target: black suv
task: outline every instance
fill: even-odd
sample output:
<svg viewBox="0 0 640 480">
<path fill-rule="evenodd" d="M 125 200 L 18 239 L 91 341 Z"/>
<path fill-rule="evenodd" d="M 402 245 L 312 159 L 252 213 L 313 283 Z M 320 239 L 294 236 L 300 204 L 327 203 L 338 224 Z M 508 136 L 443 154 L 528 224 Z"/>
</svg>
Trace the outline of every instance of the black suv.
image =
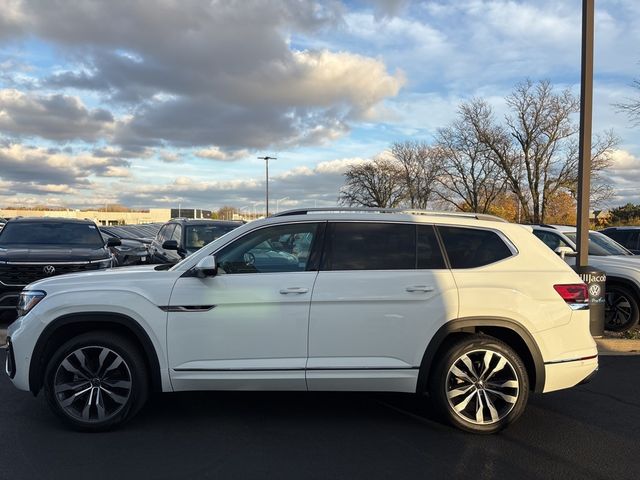
<svg viewBox="0 0 640 480">
<path fill-rule="evenodd" d="M 110 239 L 105 243 L 94 221 L 58 218 L 22 218 L 18 217 L 8 221 L 0 232 L 0 317 L 15 317 L 19 292 L 28 284 L 43 278 L 61 274 L 102 269 L 112 267 L 112 256 L 108 248 L 121 244 L 118 239 Z"/>
<path fill-rule="evenodd" d="M 640 227 L 628 226 L 630 227 L 611 227 L 601 230 L 601 232 L 622 245 L 636 255 L 640 254 Z"/>
<path fill-rule="evenodd" d="M 180 218 L 171 220 L 161 227 L 150 247 L 151 263 L 171 264 L 176 263 L 204 246 L 243 224 L 243 222 L 193 219 Z"/>
</svg>

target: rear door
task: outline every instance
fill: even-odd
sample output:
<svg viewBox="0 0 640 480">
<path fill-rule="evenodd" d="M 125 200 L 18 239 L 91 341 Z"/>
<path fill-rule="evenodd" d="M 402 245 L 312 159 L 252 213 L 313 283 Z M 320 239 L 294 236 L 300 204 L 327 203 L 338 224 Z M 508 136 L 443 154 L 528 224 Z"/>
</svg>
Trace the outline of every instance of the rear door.
<svg viewBox="0 0 640 480">
<path fill-rule="evenodd" d="M 435 332 L 444 322 L 457 315 L 457 292 L 451 273 L 446 267 L 433 226 L 402 223 L 330 222 L 325 238 L 325 249 L 321 268 L 314 287 L 311 305 L 309 331 L 309 357 L 307 363 L 307 385 L 310 390 L 354 390 L 411 391 L 415 389 L 419 365 L 428 343 Z"/>
</svg>

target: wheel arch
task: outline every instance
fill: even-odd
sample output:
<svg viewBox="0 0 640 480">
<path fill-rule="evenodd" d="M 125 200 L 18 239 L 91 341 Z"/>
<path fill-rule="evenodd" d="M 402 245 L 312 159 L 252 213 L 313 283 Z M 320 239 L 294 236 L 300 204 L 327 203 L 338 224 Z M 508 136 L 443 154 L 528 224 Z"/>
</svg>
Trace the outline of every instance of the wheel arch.
<svg viewBox="0 0 640 480">
<path fill-rule="evenodd" d="M 143 327 L 130 317 L 120 313 L 104 312 L 84 312 L 64 315 L 50 322 L 40 336 L 34 348 L 29 370 L 29 389 L 36 396 L 43 386 L 44 373 L 46 368 L 45 361 L 54 351 L 71 336 L 94 330 L 111 330 L 122 334 L 134 341 L 141 350 L 148 369 L 151 381 L 151 387 L 153 391 L 162 391 L 162 381 L 158 354 L 149 336 Z"/>
<path fill-rule="evenodd" d="M 539 347 L 529 332 L 519 323 L 511 319 L 498 317 L 465 317 L 448 322 L 439 328 L 427 347 L 421 362 L 417 385 L 417 392 L 426 392 L 432 368 L 442 351 L 453 342 L 462 336 L 479 333 L 489 335 L 505 342 L 519 354 L 526 367 L 530 382 L 531 390 L 538 393 L 543 391 L 545 382 L 545 365 Z"/>
<path fill-rule="evenodd" d="M 606 286 L 610 284 L 615 284 L 627 287 L 631 289 L 636 295 L 639 305 L 640 303 L 640 287 L 637 283 L 632 280 L 627 278 L 614 275 L 608 275 L 607 273 L 607 277 L 605 285 L 605 293 L 606 291 Z"/>
</svg>

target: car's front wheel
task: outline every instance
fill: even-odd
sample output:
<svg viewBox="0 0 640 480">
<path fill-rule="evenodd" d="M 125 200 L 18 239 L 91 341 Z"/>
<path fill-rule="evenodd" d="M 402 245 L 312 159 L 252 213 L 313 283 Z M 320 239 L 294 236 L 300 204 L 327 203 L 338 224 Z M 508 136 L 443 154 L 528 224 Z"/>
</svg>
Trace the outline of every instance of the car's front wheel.
<svg viewBox="0 0 640 480">
<path fill-rule="evenodd" d="M 487 335 L 472 335 L 463 338 L 450 345 L 439 360 L 430 379 L 430 394 L 438 411 L 453 425 L 463 430 L 475 433 L 494 433 L 504 428 L 518 418 L 525 409 L 529 392 L 529 382 L 525 366 L 515 351 L 503 342 Z"/>
<path fill-rule="evenodd" d="M 91 431 L 101 431 L 110 429 L 131 418 L 145 403 L 148 393 L 148 375 L 144 360 L 136 346 L 128 338 L 106 331 L 97 331 L 78 335 L 58 348 L 49 361 L 45 373 L 44 392 L 52 411 L 76 429 Z"/>
</svg>

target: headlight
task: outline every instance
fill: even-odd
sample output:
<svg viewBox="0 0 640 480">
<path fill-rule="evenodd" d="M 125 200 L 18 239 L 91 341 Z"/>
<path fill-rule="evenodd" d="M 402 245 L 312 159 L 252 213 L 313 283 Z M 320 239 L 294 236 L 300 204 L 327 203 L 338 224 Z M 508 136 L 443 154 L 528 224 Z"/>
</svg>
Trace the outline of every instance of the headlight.
<svg viewBox="0 0 640 480">
<path fill-rule="evenodd" d="M 24 316 L 31 310 L 46 296 L 46 292 L 38 290 L 25 290 L 20 293 L 19 298 L 17 309 L 18 311 L 18 316 Z"/>
</svg>

